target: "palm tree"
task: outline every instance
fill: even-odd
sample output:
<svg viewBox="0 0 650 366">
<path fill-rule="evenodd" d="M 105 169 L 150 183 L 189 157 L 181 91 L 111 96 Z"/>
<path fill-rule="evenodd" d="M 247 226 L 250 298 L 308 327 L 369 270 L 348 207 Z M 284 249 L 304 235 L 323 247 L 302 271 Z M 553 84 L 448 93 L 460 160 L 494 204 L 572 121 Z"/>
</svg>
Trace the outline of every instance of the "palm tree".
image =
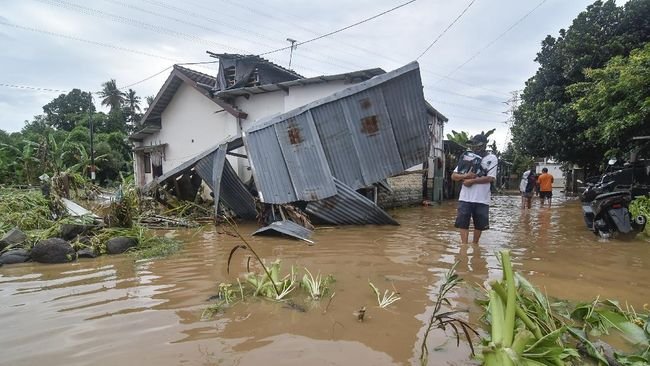
<svg viewBox="0 0 650 366">
<path fill-rule="evenodd" d="M 130 88 L 126 94 L 126 104 L 127 114 L 129 117 L 129 121 L 132 123 L 136 122 L 139 116 L 139 112 L 141 111 L 140 105 L 141 98 L 138 96 L 136 96 L 136 92 Z"/>
<path fill-rule="evenodd" d="M 125 94 L 117 88 L 115 79 L 112 79 L 102 84 L 103 89 L 100 91 L 99 95 L 103 98 L 101 104 L 105 106 L 110 107 L 110 112 L 119 111 L 121 107 L 125 101 Z"/>
<path fill-rule="evenodd" d="M 151 95 L 146 97 L 147 107 L 146 106 L 145 111 L 149 109 L 153 103 L 155 98 L 153 95 Z"/>
</svg>

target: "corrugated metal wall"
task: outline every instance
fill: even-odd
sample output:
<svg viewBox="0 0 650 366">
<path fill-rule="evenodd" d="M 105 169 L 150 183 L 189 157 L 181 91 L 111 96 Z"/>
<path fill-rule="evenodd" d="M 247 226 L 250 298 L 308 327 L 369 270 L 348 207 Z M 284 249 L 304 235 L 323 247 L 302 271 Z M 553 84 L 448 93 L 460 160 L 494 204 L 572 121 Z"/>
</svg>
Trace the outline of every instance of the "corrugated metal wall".
<svg viewBox="0 0 650 366">
<path fill-rule="evenodd" d="M 426 110 L 418 64 L 412 63 L 401 68 L 374 78 L 297 109 L 261 122 L 246 133 L 245 140 L 253 172 L 261 200 L 268 203 L 285 203 L 297 201 L 313 201 L 331 197 L 337 193 L 333 180 L 334 176 L 353 189 L 365 187 L 423 162 L 427 157 L 430 138 L 428 128 Z"/>
<path fill-rule="evenodd" d="M 195 168 L 197 172 L 210 188 L 215 191 L 213 179 L 213 172 L 215 165 L 215 159 L 224 159 L 219 163 L 223 164 L 223 168 L 220 183 L 219 194 L 215 196 L 241 218 L 250 219 L 255 219 L 257 215 L 254 198 L 246 188 L 239 178 L 229 162 L 225 157 L 225 151 L 220 151 L 226 148 L 226 144 L 197 162 Z"/>
</svg>

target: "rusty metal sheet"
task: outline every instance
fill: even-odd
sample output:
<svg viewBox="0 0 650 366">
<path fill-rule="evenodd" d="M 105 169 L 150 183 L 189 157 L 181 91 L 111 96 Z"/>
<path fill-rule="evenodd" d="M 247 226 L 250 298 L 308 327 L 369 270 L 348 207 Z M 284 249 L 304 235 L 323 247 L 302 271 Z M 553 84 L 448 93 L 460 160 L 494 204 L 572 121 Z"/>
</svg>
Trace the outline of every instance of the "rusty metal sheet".
<svg viewBox="0 0 650 366">
<path fill-rule="evenodd" d="M 333 181 L 327 177 L 328 173 L 354 189 L 371 185 L 390 176 L 401 172 L 426 160 L 429 146 L 429 135 L 426 103 L 423 95 L 418 63 L 414 62 L 396 70 L 378 76 L 286 113 L 260 121 L 246 132 L 243 138 L 249 154 L 252 171 L 263 202 L 272 203 L 285 203 L 297 201 L 314 201 L 333 196 L 338 192 L 332 190 Z M 299 135 L 302 139 L 296 143 L 295 135 L 292 139 L 289 125 L 292 121 L 311 133 Z M 292 155 L 297 145 L 303 144 L 313 150 L 310 154 Z"/>
<path fill-rule="evenodd" d="M 336 187 L 338 191 L 337 195 L 318 201 L 308 203 L 305 210 L 308 213 L 330 224 L 343 225 L 364 225 L 368 224 L 383 225 L 400 225 L 391 216 L 378 206 L 371 200 L 358 193 L 353 189 L 335 178 Z"/>
</svg>

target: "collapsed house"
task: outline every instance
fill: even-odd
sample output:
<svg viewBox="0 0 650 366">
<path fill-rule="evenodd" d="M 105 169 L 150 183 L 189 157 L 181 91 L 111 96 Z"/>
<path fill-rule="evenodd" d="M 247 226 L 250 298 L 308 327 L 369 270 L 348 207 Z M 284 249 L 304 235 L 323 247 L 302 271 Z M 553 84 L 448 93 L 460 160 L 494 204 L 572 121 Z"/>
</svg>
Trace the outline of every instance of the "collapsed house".
<svg viewBox="0 0 650 366">
<path fill-rule="evenodd" d="M 219 73 L 216 78 L 176 65 L 142 120 L 141 128 L 129 137 L 134 143 L 134 168 L 137 182 L 147 190 L 162 187 L 180 198 L 192 199 L 202 181 L 212 190 L 215 199 L 241 217 L 250 219 L 257 215 L 255 199 L 270 205 L 294 204 L 319 221 L 334 224 L 398 224 L 392 217 L 357 190 L 385 185 L 386 178 L 425 163 L 431 172 L 438 149 L 431 141 L 441 140 L 443 123 L 447 120 L 424 100 L 418 64 L 413 63 L 387 73 L 380 69 L 370 69 L 342 74 L 306 78 L 256 56 L 211 54 L 219 59 Z M 426 177 L 432 181 L 436 178 L 431 173 Z"/>
</svg>

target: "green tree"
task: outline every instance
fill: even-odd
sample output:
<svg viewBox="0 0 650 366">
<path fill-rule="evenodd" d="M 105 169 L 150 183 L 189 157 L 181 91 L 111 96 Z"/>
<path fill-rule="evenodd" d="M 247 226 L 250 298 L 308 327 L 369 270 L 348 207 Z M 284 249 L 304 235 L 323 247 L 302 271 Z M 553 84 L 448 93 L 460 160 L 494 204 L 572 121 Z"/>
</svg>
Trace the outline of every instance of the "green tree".
<svg viewBox="0 0 650 366">
<path fill-rule="evenodd" d="M 578 116 L 578 121 L 586 127 L 584 136 L 597 141 L 616 151 L 622 148 L 636 135 L 650 135 L 650 42 L 642 48 L 632 51 L 628 57 L 617 56 L 611 59 L 603 69 L 587 69 L 585 73 L 588 81 L 569 86 L 568 91 L 575 98 L 571 106 L 576 112 Z"/>
<path fill-rule="evenodd" d="M 108 81 L 102 84 L 102 89 L 99 93 L 99 95 L 102 99 L 101 104 L 104 106 L 110 107 L 110 113 L 116 112 L 121 110 L 121 108 L 125 101 L 125 95 L 117 86 L 115 78 Z"/>
<path fill-rule="evenodd" d="M 44 106 L 42 107 L 46 117 L 47 124 L 57 129 L 62 129 L 68 131 L 72 130 L 80 119 L 89 114 L 95 112 L 95 108 L 92 102 L 92 96 L 90 92 L 84 92 L 79 89 L 74 89 L 66 94 L 62 94 Z"/>
<path fill-rule="evenodd" d="M 562 161 L 576 163 L 588 166 L 596 165 L 609 146 L 602 140 L 591 139 L 584 133 L 594 124 L 580 122 L 575 108 L 572 94 L 568 92 L 569 85 L 586 81 L 584 70 L 601 68 L 614 56 L 626 56 L 634 49 L 639 47 L 650 40 L 650 3 L 646 0 L 631 0 L 621 7 L 617 7 L 613 0 L 595 2 L 577 16 L 568 30 L 560 30 L 558 38 L 547 36 L 542 43 L 542 47 L 535 60 L 541 65 L 535 75 L 526 82 L 521 104 L 514 113 L 514 124 L 511 130 L 514 144 L 527 155 L 538 156 L 553 156 Z"/>
<path fill-rule="evenodd" d="M 141 117 L 141 109 L 140 105 L 141 99 L 138 95 L 137 97 L 135 90 L 129 89 L 125 97 L 125 109 L 128 121 L 132 124 L 136 124 Z"/>
</svg>

